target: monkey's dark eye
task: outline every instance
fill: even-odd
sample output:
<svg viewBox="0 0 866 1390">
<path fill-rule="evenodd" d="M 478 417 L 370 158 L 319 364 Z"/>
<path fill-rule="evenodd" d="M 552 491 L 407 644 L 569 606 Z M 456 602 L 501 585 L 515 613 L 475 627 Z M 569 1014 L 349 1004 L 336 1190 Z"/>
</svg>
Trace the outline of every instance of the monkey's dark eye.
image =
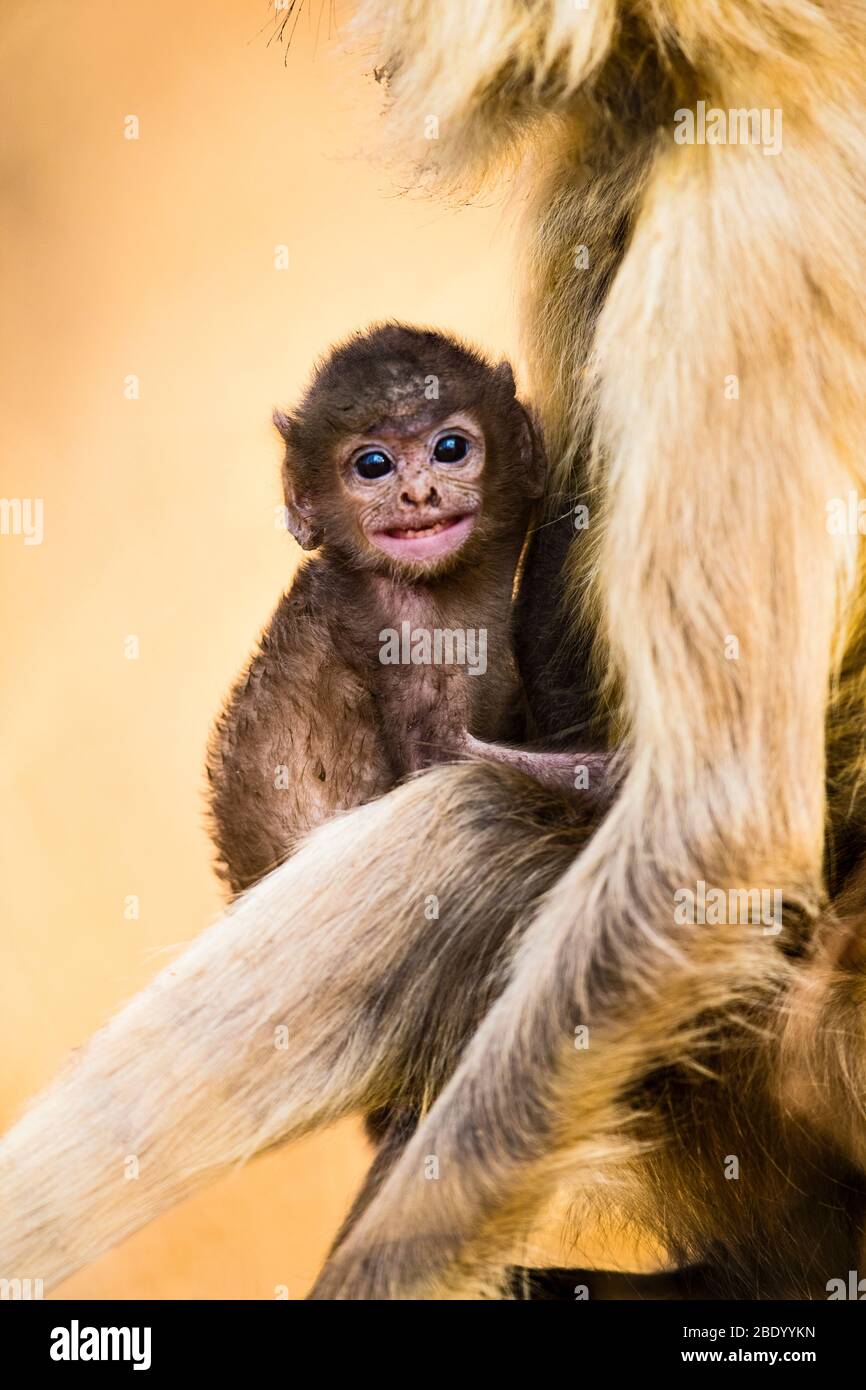
<svg viewBox="0 0 866 1390">
<path fill-rule="evenodd" d="M 393 467 L 391 459 L 381 450 L 377 449 L 370 449 L 357 457 L 354 464 L 355 470 L 360 477 L 366 480 L 373 480 L 383 477 L 389 473 Z"/>
<path fill-rule="evenodd" d="M 439 439 L 434 447 L 433 456 L 436 461 L 442 463 L 457 463 L 465 458 L 469 450 L 469 441 L 459 434 L 449 434 Z"/>
</svg>

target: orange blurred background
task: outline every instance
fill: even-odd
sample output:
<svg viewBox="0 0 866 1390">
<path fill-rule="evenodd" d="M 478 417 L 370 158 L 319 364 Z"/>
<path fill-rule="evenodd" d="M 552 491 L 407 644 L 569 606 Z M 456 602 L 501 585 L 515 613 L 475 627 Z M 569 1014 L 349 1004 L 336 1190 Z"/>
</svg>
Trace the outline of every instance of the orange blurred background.
<svg viewBox="0 0 866 1390">
<path fill-rule="evenodd" d="M 279 451 L 269 412 L 296 397 L 315 356 L 346 332 L 384 315 L 453 328 L 495 351 L 513 352 L 515 315 L 508 262 L 513 221 L 502 200 L 456 210 L 402 195 L 389 175 L 365 156 L 382 97 L 360 54 L 342 53 L 346 14 L 336 23 L 329 0 L 306 0 L 290 48 L 274 41 L 274 6 L 255 0 L 156 0 L 130 6 L 107 0 L 5 0 L 0 27 L 4 148 L 2 159 L 2 497 L 44 499 L 44 541 L 25 547 L 22 535 L 0 535 L 2 660 L 2 938 L 0 942 L 0 1126 L 10 1123 L 26 1098 L 47 1082 L 64 1058 L 161 965 L 164 949 L 194 936 L 221 908 L 203 816 L 203 756 L 208 724 L 296 564 L 297 548 L 276 526 Z M 358 1126 L 347 1125 L 258 1161 L 149 1227 L 61 1288 L 70 1297 L 272 1297 L 279 1284 L 298 1297 L 308 1285 L 368 1161 Z M 129 115 L 141 123 L 138 140 L 123 138 Z M 288 270 L 275 269 L 275 247 L 288 247 Z M 141 901 L 138 920 L 124 916 L 130 894 Z M 139 400 L 123 394 L 131 375 L 139 378 Z M 140 655 L 128 660 L 127 638 L 137 637 Z"/>
</svg>

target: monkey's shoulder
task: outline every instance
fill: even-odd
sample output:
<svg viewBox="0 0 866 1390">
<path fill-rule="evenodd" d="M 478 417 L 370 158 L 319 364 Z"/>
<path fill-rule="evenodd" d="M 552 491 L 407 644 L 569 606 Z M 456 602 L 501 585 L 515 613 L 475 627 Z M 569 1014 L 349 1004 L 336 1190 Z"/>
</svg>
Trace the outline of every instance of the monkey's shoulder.
<svg viewBox="0 0 866 1390">
<path fill-rule="evenodd" d="M 373 649 L 358 636 L 347 597 L 336 593 L 333 583 L 323 582 L 315 561 L 303 567 L 291 588 L 281 597 L 250 660 L 235 683 L 214 734 L 215 751 L 223 758 L 246 761 L 257 750 L 267 759 L 294 746 L 304 758 L 315 746 L 317 756 L 350 749 L 359 754 L 362 743 L 368 757 L 370 740 L 378 726 Z"/>
<path fill-rule="evenodd" d="M 377 622 L 363 587 L 354 575 L 335 572 L 334 568 L 312 560 L 300 570 L 289 590 L 283 594 L 259 643 L 258 656 L 253 663 L 257 674 L 277 671 L 305 684 L 314 684 L 320 680 L 343 681 L 350 687 L 369 689 L 375 677 Z"/>
<path fill-rule="evenodd" d="M 333 604 L 318 602 L 317 587 L 305 569 L 292 589 L 281 598 L 250 661 L 237 680 L 210 737 L 207 766 L 214 833 L 231 884 L 245 887 L 288 853 L 300 837 L 333 814 L 373 798 L 393 785 L 394 775 L 381 733 L 380 714 L 367 677 L 354 661 L 334 623 Z"/>
</svg>

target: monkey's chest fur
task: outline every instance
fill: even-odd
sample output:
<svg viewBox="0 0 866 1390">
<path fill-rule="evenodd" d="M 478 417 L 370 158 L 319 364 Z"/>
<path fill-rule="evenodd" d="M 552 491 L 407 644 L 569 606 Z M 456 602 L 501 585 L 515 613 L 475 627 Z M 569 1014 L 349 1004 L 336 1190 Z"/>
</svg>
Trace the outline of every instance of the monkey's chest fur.
<svg viewBox="0 0 866 1390">
<path fill-rule="evenodd" d="M 285 859 L 305 834 L 335 814 L 381 796 L 408 775 L 438 762 L 458 760 L 465 730 L 485 739 L 521 739 L 522 708 L 512 647 L 509 585 L 499 584 L 482 597 L 474 586 L 407 586 L 365 575 L 336 574 L 315 560 L 304 569 L 277 608 L 248 669 L 235 686 L 212 737 L 208 761 L 213 829 L 223 873 L 235 891 L 243 890 Z"/>
<path fill-rule="evenodd" d="M 376 631 L 375 650 L 364 655 L 372 658 L 371 685 L 395 778 L 459 757 L 465 730 L 485 739 L 519 738 L 522 722 L 518 698 L 519 690 L 507 604 L 478 602 L 459 589 L 441 594 L 378 581 L 371 592 L 370 631 Z"/>
</svg>

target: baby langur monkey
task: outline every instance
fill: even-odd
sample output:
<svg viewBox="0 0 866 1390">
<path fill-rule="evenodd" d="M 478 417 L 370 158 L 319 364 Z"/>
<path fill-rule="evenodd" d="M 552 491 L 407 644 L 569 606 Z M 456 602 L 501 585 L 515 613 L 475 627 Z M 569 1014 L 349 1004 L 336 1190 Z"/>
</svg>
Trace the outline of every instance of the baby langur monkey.
<svg viewBox="0 0 866 1390">
<path fill-rule="evenodd" d="M 508 748 L 492 740 L 519 742 L 524 735 L 522 700 L 512 641 L 512 597 L 520 556 L 535 501 L 543 491 L 544 461 L 539 435 L 517 397 L 509 363 L 492 367 L 476 352 L 432 331 L 388 324 L 351 339 L 324 360 L 296 411 L 273 417 L 285 444 L 283 478 L 288 528 L 305 550 L 318 550 L 281 600 L 245 674 L 238 681 L 212 735 L 208 763 L 215 838 L 225 878 L 238 893 L 285 859 L 305 833 L 335 813 L 378 797 L 407 775 L 431 764 L 465 756 L 492 757 L 559 784 L 573 777 L 575 757 Z"/>
</svg>

